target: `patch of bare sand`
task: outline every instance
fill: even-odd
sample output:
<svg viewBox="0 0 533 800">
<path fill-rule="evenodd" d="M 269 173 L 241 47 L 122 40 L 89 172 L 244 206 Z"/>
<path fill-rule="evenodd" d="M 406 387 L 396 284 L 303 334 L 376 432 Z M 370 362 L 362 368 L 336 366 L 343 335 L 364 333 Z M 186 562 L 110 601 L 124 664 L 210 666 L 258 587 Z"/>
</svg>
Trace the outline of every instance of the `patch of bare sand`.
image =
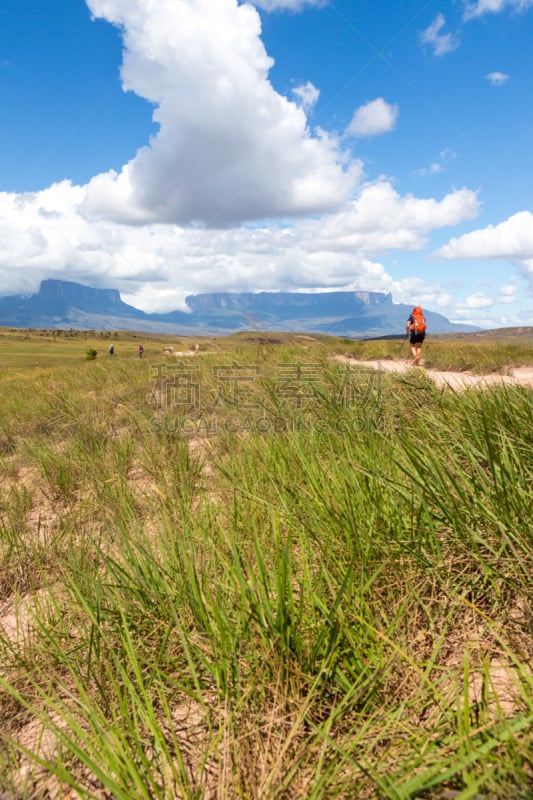
<svg viewBox="0 0 533 800">
<path fill-rule="evenodd" d="M 163 355 L 166 357 L 174 358 L 189 357 L 205 354 L 205 352 L 200 351 L 198 344 L 192 349 L 180 351 L 177 351 L 170 347 L 164 348 Z"/>
<path fill-rule="evenodd" d="M 524 599 L 518 599 L 508 611 L 506 620 L 502 620 L 502 631 L 513 639 L 515 651 L 521 651 L 522 657 L 520 666 L 512 659 L 497 637 L 474 617 L 466 621 L 465 630 L 450 633 L 451 646 L 443 664 L 450 670 L 450 675 L 446 677 L 441 689 L 450 702 L 465 704 L 475 713 L 479 712 L 492 721 L 512 717 L 523 710 L 525 682 L 530 683 L 533 673 L 530 662 L 532 641 L 527 632 L 531 615 L 530 603 Z"/>
<path fill-rule="evenodd" d="M 57 613 L 58 603 L 64 594 L 61 584 L 56 583 L 20 597 L 13 593 L 10 598 L 0 606 L 0 636 L 14 644 L 24 642 L 31 634 L 33 629 L 38 627 L 38 620 L 43 620 L 50 614 Z"/>
<path fill-rule="evenodd" d="M 19 601 L 12 598 L 0 608 L 0 637 L 7 639 L 11 642 L 25 638 L 29 631 L 29 622 L 30 612 L 26 600 Z"/>
<path fill-rule="evenodd" d="M 35 760 L 25 755 L 21 756 L 19 769 L 11 778 L 21 797 L 45 797 L 51 800 L 61 800 L 65 798 L 78 797 L 78 795 L 69 793 L 68 789 L 63 790 L 55 776 L 51 775 L 42 767 L 37 766 L 35 761 L 55 760 L 59 745 L 56 733 L 39 719 L 34 718 L 23 727 L 16 737 L 17 743 L 23 751 L 33 753 Z M 51 714 L 51 721 L 60 727 L 66 727 L 57 714 Z"/>
<path fill-rule="evenodd" d="M 348 355 L 335 355 L 333 360 L 353 366 L 364 367 L 378 371 L 403 374 L 417 369 L 432 379 L 439 388 L 448 387 L 456 391 L 461 391 L 471 387 L 483 387 L 497 385 L 522 385 L 533 389 L 533 367 L 524 367 L 514 368 L 509 375 L 494 374 L 478 375 L 468 372 L 442 371 L 425 368 L 423 362 L 417 367 L 413 367 L 410 361 L 396 360 L 372 360 L 364 361 L 355 359 Z"/>
<path fill-rule="evenodd" d="M 188 443 L 190 455 L 197 459 L 198 459 L 201 465 L 201 473 L 207 478 L 211 478 L 213 474 L 213 468 L 209 460 L 209 446 L 207 440 L 197 437 L 191 437 Z"/>
</svg>

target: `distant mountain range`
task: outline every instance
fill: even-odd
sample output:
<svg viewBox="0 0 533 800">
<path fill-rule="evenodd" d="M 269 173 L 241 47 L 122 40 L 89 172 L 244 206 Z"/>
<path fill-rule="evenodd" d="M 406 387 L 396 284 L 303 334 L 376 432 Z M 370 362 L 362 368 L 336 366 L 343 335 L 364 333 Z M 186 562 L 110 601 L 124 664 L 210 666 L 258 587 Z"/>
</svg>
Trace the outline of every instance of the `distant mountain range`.
<svg viewBox="0 0 533 800">
<path fill-rule="evenodd" d="M 344 337 L 363 338 L 402 334 L 411 306 L 393 303 L 390 294 L 375 292 L 339 292 L 305 293 L 276 292 L 244 293 L 215 293 L 192 295 L 185 299 L 189 312 L 176 310 L 164 314 L 146 313 L 123 302 L 116 289 L 98 289 L 63 280 L 43 280 L 37 294 L 0 296 L 0 326 L 23 328 L 102 330 L 131 330 L 189 335 L 226 334 L 247 330 L 322 333 Z M 436 312 L 425 310 L 429 333 L 466 332 L 480 330 L 472 326 L 454 324 Z"/>
</svg>

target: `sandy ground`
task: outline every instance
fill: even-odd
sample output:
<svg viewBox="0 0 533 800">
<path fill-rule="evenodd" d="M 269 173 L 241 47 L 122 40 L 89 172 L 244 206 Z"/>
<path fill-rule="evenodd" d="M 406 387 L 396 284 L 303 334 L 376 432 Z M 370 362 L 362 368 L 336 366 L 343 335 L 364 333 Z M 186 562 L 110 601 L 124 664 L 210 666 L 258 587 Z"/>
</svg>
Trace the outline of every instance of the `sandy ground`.
<svg viewBox="0 0 533 800">
<path fill-rule="evenodd" d="M 420 370 L 429 377 L 440 387 L 448 386 L 456 391 L 460 391 L 473 386 L 486 386 L 502 384 L 515 385 L 522 385 L 533 388 L 533 367 L 522 367 L 513 369 L 509 375 L 492 374 L 484 375 L 478 375 L 467 372 L 439 371 L 425 368 L 423 360 L 418 368 L 412 366 L 410 360 L 384 360 L 360 361 L 345 355 L 336 355 L 335 360 L 355 366 L 362 366 L 386 372 L 403 373 L 413 370 Z"/>
</svg>

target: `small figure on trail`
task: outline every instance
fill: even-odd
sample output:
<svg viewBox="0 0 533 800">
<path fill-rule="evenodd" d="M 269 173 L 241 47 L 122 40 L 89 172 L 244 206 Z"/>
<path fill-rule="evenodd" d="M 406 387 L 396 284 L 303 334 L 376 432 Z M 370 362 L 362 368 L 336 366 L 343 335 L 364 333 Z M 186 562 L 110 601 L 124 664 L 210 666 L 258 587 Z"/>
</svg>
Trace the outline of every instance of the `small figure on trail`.
<svg viewBox="0 0 533 800">
<path fill-rule="evenodd" d="M 144 349 L 142 345 L 139 345 L 138 348 L 138 352 L 139 358 L 141 358 L 143 357 Z"/>
<path fill-rule="evenodd" d="M 109 354 L 110 356 L 114 356 L 114 346 L 115 345 L 111 344 L 109 346 Z"/>
<path fill-rule="evenodd" d="M 422 346 L 426 333 L 426 323 L 422 308 L 419 306 L 415 306 L 408 318 L 406 324 L 406 332 L 409 336 L 411 351 L 413 358 L 412 365 L 419 365 L 420 361 Z"/>
</svg>

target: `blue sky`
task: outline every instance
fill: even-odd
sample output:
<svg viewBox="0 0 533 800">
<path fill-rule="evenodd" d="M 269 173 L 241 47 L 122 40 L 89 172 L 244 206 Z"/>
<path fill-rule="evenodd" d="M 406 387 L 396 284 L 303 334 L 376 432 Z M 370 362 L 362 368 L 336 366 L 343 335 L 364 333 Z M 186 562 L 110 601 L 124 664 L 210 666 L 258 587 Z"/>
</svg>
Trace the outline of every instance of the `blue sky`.
<svg viewBox="0 0 533 800">
<path fill-rule="evenodd" d="M 124 300 L 148 311 L 183 308 L 187 294 L 215 291 L 375 290 L 392 293 L 394 302 L 419 303 L 452 319 L 488 327 L 533 324 L 533 119 L 532 82 L 533 0 L 386 1 L 382 0 L 256 0 L 254 5 L 225 0 L 3 0 L 0 9 L 0 294 L 36 291 L 41 279 L 55 277 L 120 290 Z"/>
</svg>

